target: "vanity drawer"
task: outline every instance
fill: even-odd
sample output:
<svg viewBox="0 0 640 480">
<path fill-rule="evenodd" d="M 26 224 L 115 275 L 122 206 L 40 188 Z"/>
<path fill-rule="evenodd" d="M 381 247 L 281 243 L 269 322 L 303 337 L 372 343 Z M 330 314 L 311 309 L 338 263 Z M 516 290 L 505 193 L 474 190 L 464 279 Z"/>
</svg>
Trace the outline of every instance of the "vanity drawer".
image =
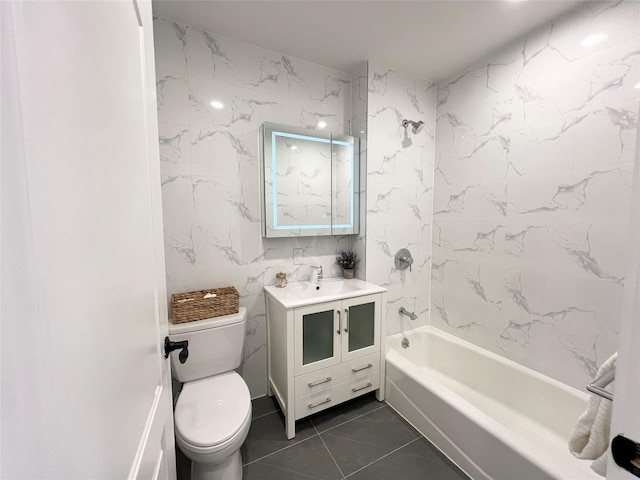
<svg viewBox="0 0 640 480">
<path fill-rule="evenodd" d="M 335 386 L 346 381 L 363 376 L 380 369 L 380 353 L 375 353 L 363 357 L 313 372 L 295 377 L 295 392 L 294 397 L 299 398 L 313 393 L 322 391 Z"/>
<path fill-rule="evenodd" d="M 295 399 L 295 419 L 297 420 L 326 409 L 330 407 L 372 391 L 378 389 L 380 385 L 380 371 L 374 371 L 330 388 Z"/>
</svg>

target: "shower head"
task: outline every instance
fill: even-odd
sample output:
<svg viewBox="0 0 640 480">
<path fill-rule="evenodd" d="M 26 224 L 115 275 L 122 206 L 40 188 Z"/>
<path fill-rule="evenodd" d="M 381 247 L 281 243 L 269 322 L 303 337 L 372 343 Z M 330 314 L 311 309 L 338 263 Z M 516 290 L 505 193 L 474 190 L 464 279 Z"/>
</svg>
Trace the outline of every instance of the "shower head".
<svg viewBox="0 0 640 480">
<path fill-rule="evenodd" d="M 415 122 L 410 120 L 404 119 L 402 122 L 402 126 L 406 129 L 410 124 L 412 127 L 412 131 L 415 135 L 419 133 L 423 130 L 424 126 L 424 122 L 422 121 Z"/>
</svg>

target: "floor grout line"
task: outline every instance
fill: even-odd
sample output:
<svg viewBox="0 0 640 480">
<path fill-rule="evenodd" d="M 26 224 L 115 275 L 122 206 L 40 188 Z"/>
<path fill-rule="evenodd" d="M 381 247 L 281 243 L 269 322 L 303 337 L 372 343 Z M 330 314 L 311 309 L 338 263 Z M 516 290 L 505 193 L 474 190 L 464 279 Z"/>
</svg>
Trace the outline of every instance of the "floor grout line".
<svg viewBox="0 0 640 480">
<path fill-rule="evenodd" d="M 377 411 L 387 406 L 386 402 L 384 402 L 384 404 L 374 409 L 362 414 L 352 418 L 334 426 L 322 431 L 317 433 L 325 433 L 331 430 L 344 425 L 354 420 L 358 419 L 376 411 Z M 315 424 L 311 418 L 311 421 L 315 428 Z"/>
<path fill-rule="evenodd" d="M 307 438 L 288 445 L 280 449 L 244 464 L 243 467 L 247 466 L 269 457 L 308 440 L 319 435 L 322 442 L 340 472 L 343 478 L 345 478 L 343 474 L 321 436 L 315 424 L 311 418 L 309 420 L 313 428 L 316 433 Z M 323 431 L 322 433 L 326 433 L 333 429 L 381 409 L 387 406 L 387 402 L 381 402 L 382 405 L 361 415 L 359 415 Z M 265 417 L 274 413 L 278 413 L 279 409 L 274 411 L 261 415 L 252 419 L 252 421 Z"/>
<path fill-rule="evenodd" d="M 317 432 L 316 434 L 312 435 L 309 437 L 288 445 L 278 450 L 259 458 L 245 464 L 243 464 L 243 467 L 250 465 L 264 459 L 269 457 L 275 454 L 283 451 L 287 449 L 300 444 L 319 435 Z"/>
<path fill-rule="evenodd" d="M 252 422 L 255 420 L 265 417 L 274 413 L 278 413 L 278 411 L 277 409 L 270 412 L 262 414 L 258 416 L 252 418 Z"/>
<path fill-rule="evenodd" d="M 360 471 L 372 465 L 389 456 L 416 441 L 420 440 L 423 437 L 419 436 L 403 445 L 388 453 L 375 460 L 364 466 L 344 477 L 346 479 L 354 475 Z"/>
<path fill-rule="evenodd" d="M 253 466 L 257 463 L 282 452 L 292 447 L 298 446 L 309 440 L 313 439 L 316 435 L 319 437 L 322 444 L 338 470 L 339 474 L 338 480 L 351 480 L 356 474 L 370 467 L 371 471 L 364 473 L 369 475 L 382 469 L 385 466 L 383 465 L 377 467 L 373 466 L 382 460 L 394 454 L 415 442 L 425 438 L 399 414 L 386 402 L 379 402 L 377 406 L 371 410 L 356 416 L 320 432 L 321 425 L 316 425 L 312 418 L 308 418 L 310 424 L 313 430 L 305 427 L 305 433 L 310 435 L 309 437 L 296 441 L 295 438 L 287 441 L 294 443 L 287 444 L 275 451 L 254 460 L 243 465 L 243 468 Z M 417 437 L 372 461 L 360 468 L 346 475 L 345 475 L 324 439 L 324 434 L 332 435 L 331 431 L 337 428 L 378 411 L 387 406 L 394 413 L 418 435 Z M 265 461 L 264 465 L 288 472 L 294 472 L 289 467 L 289 462 L 285 462 L 286 466 L 278 466 L 277 463 L 283 463 L 278 461 L 273 464 Z M 274 411 L 267 412 L 253 418 L 252 421 L 266 417 L 275 413 L 281 416 L 281 411 L 277 407 Z M 449 467 L 460 471 L 463 475 L 467 475 L 451 462 L 446 462 Z M 178 462 L 179 471 L 178 478 L 184 480 L 190 476 L 184 476 L 184 470 L 181 477 L 180 470 L 180 462 Z M 302 450 L 317 449 L 314 445 L 309 446 L 304 446 Z M 282 433 L 284 426 L 276 429 L 278 433 Z M 189 460 L 188 463 L 183 462 L 183 466 L 192 464 Z M 283 438 L 279 434 L 276 438 Z M 317 450 L 319 455 L 321 450 Z M 274 431 L 271 427 L 270 432 Z M 297 460 L 292 461 L 295 464 Z M 292 458 L 292 455 L 287 456 Z M 465 477 L 468 480 L 471 478 Z M 267 442 L 271 441 L 266 439 Z"/>
<path fill-rule="evenodd" d="M 330 457 L 336 466 L 339 472 L 342 479 L 346 478 L 345 477 L 345 476 L 341 469 L 336 460 L 333 456 L 330 450 L 326 444 L 322 436 L 317 430 L 317 429 L 314 424 L 314 428 L 316 428 L 316 432 L 318 432 L 318 435 L 320 439 L 328 453 Z"/>
</svg>

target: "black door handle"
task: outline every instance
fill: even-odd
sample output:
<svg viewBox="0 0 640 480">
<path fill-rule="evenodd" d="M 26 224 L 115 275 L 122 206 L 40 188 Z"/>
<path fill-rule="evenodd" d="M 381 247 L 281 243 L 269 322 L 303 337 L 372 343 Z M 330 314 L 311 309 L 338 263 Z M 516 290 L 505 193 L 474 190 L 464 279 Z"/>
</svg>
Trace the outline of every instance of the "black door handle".
<svg viewBox="0 0 640 480">
<path fill-rule="evenodd" d="M 612 441 L 611 446 L 612 455 L 616 464 L 629 472 L 635 476 L 640 478 L 640 443 L 637 443 L 621 435 L 617 435 Z"/>
<path fill-rule="evenodd" d="M 189 354 L 188 349 L 188 340 L 176 342 L 171 342 L 168 336 L 165 339 L 164 346 L 165 358 L 167 358 L 172 351 L 180 349 L 179 358 L 180 363 L 184 364 L 187 359 Z"/>
</svg>

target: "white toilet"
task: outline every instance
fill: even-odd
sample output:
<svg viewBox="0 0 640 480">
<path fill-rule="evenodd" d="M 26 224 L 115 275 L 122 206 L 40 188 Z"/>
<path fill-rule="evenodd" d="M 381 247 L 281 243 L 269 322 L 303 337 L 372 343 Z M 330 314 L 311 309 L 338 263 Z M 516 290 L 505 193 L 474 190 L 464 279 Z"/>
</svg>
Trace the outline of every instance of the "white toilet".
<svg viewBox="0 0 640 480">
<path fill-rule="evenodd" d="M 189 359 L 182 365 L 178 359 L 178 351 L 171 352 L 172 376 L 184 385 L 177 401 L 174 414 L 175 422 L 176 442 L 185 456 L 192 460 L 191 480 L 242 480 L 242 463 L 240 449 L 248 433 L 251 421 L 251 402 L 249 390 L 245 382 L 234 370 L 241 365 L 245 335 L 246 309 L 241 306 L 239 313 L 180 324 L 168 324 L 171 342 L 188 340 Z"/>
</svg>

